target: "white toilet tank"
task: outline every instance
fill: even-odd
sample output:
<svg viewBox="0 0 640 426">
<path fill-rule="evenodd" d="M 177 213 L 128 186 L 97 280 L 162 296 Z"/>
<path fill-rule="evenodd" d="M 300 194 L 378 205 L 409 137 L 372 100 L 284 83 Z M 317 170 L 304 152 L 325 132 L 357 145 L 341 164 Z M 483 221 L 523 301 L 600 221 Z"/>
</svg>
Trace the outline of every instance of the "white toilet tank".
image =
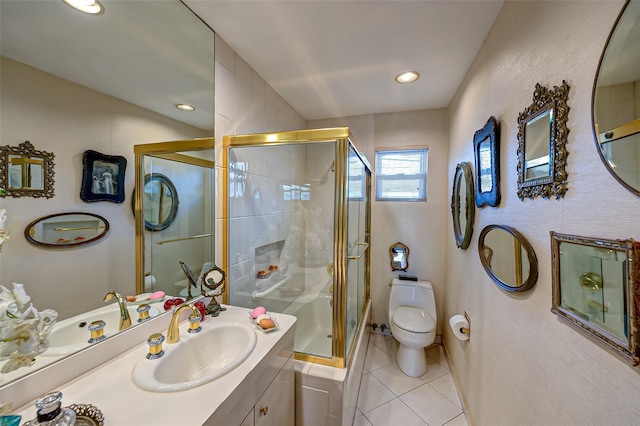
<svg viewBox="0 0 640 426">
<path fill-rule="evenodd" d="M 413 306 L 422 308 L 431 314 L 432 318 L 436 319 L 436 310 L 435 299 L 432 284 L 427 281 L 419 281 L 401 280 L 395 277 L 391 283 L 391 289 L 389 299 L 389 313 L 393 311 L 397 306 Z"/>
</svg>

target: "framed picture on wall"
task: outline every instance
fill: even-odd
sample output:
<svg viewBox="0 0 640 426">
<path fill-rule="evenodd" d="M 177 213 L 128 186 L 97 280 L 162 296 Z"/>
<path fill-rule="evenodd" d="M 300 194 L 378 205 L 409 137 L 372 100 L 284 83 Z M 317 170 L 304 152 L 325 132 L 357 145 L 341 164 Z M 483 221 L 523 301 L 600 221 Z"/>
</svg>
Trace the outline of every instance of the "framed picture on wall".
<svg viewBox="0 0 640 426">
<path fill-rule="evenodd" d="M 122 203 L 125 197 L 124 188 L 124 179 L 127 160 L 122 156 L 107 155 L 91 150 L 86 150 L 83 156 L 83 176 L 80 195 L 81 199 L 86 202 L 108 201 L 118 203 Z"/>
</svg>

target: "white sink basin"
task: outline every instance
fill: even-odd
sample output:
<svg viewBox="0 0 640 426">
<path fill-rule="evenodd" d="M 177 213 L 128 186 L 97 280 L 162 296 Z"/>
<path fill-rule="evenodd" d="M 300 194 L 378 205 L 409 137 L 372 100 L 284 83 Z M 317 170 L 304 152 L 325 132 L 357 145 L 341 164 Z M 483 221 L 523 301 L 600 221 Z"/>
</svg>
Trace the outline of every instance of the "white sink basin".
<svg viewBox="0 0 640 426">
<path fill-rule="evenodd" d="M 143 359 L 137 363 L 133 370 L 132 379 L 137 386 L 148 391 L 159 392 L 174 392 L 189 389 L 217 379 L 241 365 L 254 349 L 257 339 L 255 330 L 248 325 L 234 322 L 223 322 L 213 318 L 203 324 L 203 330 L 196 334 L 189 334 L 181 327 L 180 341 L 175 344 L 164 344 L 165 355 L 161 358 L 154 360 Z"/>
<path fill-rule="evenodd" d="M 103 333 L 107 338 L 119 332 L 120 318 L 120 312 L 117 304 L 112 304 L 107 306 L 64 320 L 55 324 L 49 336 L 49 347 L 41 356 L 55 356 L 66 355 L 77 351 L 90 345 L 88 342 L 91 337 L 88 327 L 93 321 L 102 320 L 106 323 Z M 133 325 L 137 324 L 137 320 L 138 316 L 135 305 L 127 306 L 131 320 Z M 154 307 L 152 316 L 159 313 Z"/>
</svg>

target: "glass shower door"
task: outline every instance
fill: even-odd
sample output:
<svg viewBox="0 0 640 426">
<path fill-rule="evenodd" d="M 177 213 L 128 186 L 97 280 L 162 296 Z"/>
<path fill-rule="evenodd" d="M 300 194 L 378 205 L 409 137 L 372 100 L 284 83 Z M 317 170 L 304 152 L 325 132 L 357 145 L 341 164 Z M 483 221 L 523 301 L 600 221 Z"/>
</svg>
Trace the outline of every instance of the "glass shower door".
<svg viewBox="0 0 640 426">
<path fill-rule="evenodd" d="M 369 243 L 367 231 L 368 177 L 368 172 L 362 160 L 353 147 L 349 146 L 347 177 L 347 207 L 348 211 L 347 240 L 348 254 L 347 263 L 346 319 L 345 328 L 346 341 L 345 352 L 345 358 L 349 353 L 361 319 L 365 298 L 365 281 L 369 252 Z"/>
</svg>

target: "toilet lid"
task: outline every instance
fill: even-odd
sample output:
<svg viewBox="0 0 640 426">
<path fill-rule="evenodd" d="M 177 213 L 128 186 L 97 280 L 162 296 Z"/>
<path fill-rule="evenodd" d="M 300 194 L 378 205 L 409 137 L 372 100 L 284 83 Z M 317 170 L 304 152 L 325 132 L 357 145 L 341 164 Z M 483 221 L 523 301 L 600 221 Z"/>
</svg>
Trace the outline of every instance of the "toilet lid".
<svg viewBox="0 0 640 426">
<path fill-rule="evenodd" d="M 428 333 L 433 331 L 435 327 L 435 323 L 429 314 L 422 309 L 413 307 L 404 306 L 400 306 L 395 309 L 393 316 L 394 324 L 403 329 L 411 332 L 420 333 Z"/>
</svg>

